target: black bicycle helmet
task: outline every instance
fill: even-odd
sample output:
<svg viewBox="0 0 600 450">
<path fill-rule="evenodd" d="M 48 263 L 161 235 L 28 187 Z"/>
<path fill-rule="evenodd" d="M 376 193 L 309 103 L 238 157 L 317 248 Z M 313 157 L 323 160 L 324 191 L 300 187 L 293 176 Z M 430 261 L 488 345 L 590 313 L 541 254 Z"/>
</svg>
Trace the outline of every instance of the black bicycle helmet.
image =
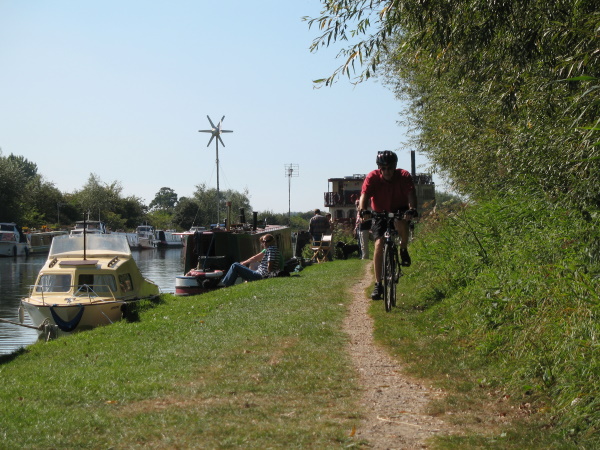
<svg viewBox="0 0 600 450">
<path fill-rule="evenodd" d="M 376 160 L 376 164 L 379 166 L 391 166 L 396 167 L 397 165 L 398 159 L 397 155 L 393 152 L 388 150 L 378 152 Z"/>
</svg>

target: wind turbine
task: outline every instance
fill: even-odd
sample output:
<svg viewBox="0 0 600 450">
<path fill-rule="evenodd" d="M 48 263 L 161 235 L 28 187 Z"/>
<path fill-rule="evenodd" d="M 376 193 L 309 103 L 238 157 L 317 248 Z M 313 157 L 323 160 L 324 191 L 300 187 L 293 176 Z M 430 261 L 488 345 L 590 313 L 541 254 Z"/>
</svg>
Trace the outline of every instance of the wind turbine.
<svg viewBox="0 0 600 450">
<path fill-rule="evenodd" d="M 217 226 L 221 225 L 219 217 L 220 213 L 219 208 L 220 199 L 219 186 L 219 155 L 218 151 L 219 145 L 219 140 L 224 148 L 225 145 L 221 138 L 221 133 L 232 133 L 232 130 L 221 130 L 223 119 L 224 121 L 225 116 L 223 116 L 216 127 L 209 116 L 207 115 L 209 121 L 212 128 L 209 130 L 199 130 L 199 132 L 204 132 L 211 133 L 211 137 L 207 145 L 208 148 L 215 137 L 218 138 L 215 140 L 216 146 L 216 157 L 217 179 Z"/>
</svg>

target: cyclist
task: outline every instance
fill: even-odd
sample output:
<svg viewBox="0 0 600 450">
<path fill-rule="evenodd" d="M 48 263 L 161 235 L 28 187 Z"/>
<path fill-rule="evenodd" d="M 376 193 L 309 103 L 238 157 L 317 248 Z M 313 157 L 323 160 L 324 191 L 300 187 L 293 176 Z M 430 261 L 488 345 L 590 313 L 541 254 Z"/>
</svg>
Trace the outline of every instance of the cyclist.
<svg viewBox="0 0 600 450">
<path fill-rule="evenodd" d="M 370 172 L 366 177 L 363 183 L 359 203 L 359 211 L 363 221 L 370 219 L 369 209 L 375 212 L 397 212 L 406 213 L 405 219 L 395 220 L 394 225 L 401 239 L 400 248 L 400 257 L 402 266 L 410 266 L 411 261 L 407 248 L 409 232 L 409 219 L 416 215 L 416 207 L 417 203 L 415 187 L 410 173 L 406 170 L 397 168 L 398 157 L 394 152 L 386 150 L 378 152 L 376 159 L 378 169 Z M 375 242 L 373 259 L 375 276 L 375 286 L 371 297 L 374 301 L 381 299 L 383 292 L 382 283 L 383 237 L 387 227 L 384 218 L 375 217 L 371 228 Z"/>
</svg>

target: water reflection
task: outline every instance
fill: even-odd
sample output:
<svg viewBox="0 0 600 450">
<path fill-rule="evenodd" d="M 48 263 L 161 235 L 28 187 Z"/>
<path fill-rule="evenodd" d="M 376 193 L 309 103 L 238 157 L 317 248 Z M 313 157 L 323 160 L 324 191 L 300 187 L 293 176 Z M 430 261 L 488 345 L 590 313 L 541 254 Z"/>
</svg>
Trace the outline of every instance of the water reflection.
<svg viewBox="0 0 600 450">
<path fill-rule="evenodd" d="M 33 254 L 27 258 L 23 257 L 11 258 L 0 258 L 0 318 L 19 323 L 18 312 L 20 299 L 28 294 L 29 286 L 34 284 L 39 271 L 47 259 L 47 255 L 37 255 Z M 175 277 L 183 273 L 182 248 L 174 249 L 154 249 L 132 250 L 132 254 L 144 276 L 157 284 L 160 288 L 162 293 L 173 293 L 175 289 Z M 36 341 L 38 335 L 36 330 L 6 323 L 0 322 L 0 355 L 7 354 Z M 31 324 L 29 317 L 25 313 L 25 324 Z"/>
</svg>

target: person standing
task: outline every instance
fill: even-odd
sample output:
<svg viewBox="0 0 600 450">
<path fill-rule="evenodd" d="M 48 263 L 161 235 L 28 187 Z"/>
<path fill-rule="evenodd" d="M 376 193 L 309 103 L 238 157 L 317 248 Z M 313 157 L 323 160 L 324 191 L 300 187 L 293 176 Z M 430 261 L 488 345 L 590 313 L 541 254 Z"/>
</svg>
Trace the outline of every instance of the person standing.
<svg viewBox="0 0 600 450">
<path fill-rule="evenodd" d="M 363 183 L 359 203 L 359 214 L 364 222 L 371 219 L 369 209 L 377 213 L 388 212 L 399 212 L 405 214 L 403 219 L 395 220 L 394 225 L 401 239 L 400 248 L 400 257 L 402 266 L 410 266 L 411 260 L 407 249 L 409 233 L 409 220 L 416 215 L 416 207 L 417 203 L 416 192 L 412 178 L 409 172 L 403 169 L 397 169 L 398 157 L 394 152 L 387 150 L 378 152 L 376 159 L 377 169 L 370 172 L 366 177 Z M 386 230 L 386 221 L 382 218 L 373 218 L 371 229 L 375 243 L 373 256 L 375 277 L 375 286 L 371 297 L 374 301 L 382 298 L 383 288 L 381 282 L 382 274 L 384 234 Z"/>
<path fill-rule="evenodd" d="M 355 202 L 357 210 L 357 217 L 355 227 L 355 233 L 357 237 L 358 242 L 361 253 L 361 259 L 369 259 L 369 235 L 372 223 L 371 219 L 363 221 L 360 216 L 359 200 Z"/>
<path fill-rule="evenodd" d="M 320 209 L 314 209 L 314 216 L 310 219 L 309 224 L 309 231 L 314 241 L 319 242 L 324 234 L 331 234 L 330 224 L 326 217 L 322 215 Z"/>
</svg>

